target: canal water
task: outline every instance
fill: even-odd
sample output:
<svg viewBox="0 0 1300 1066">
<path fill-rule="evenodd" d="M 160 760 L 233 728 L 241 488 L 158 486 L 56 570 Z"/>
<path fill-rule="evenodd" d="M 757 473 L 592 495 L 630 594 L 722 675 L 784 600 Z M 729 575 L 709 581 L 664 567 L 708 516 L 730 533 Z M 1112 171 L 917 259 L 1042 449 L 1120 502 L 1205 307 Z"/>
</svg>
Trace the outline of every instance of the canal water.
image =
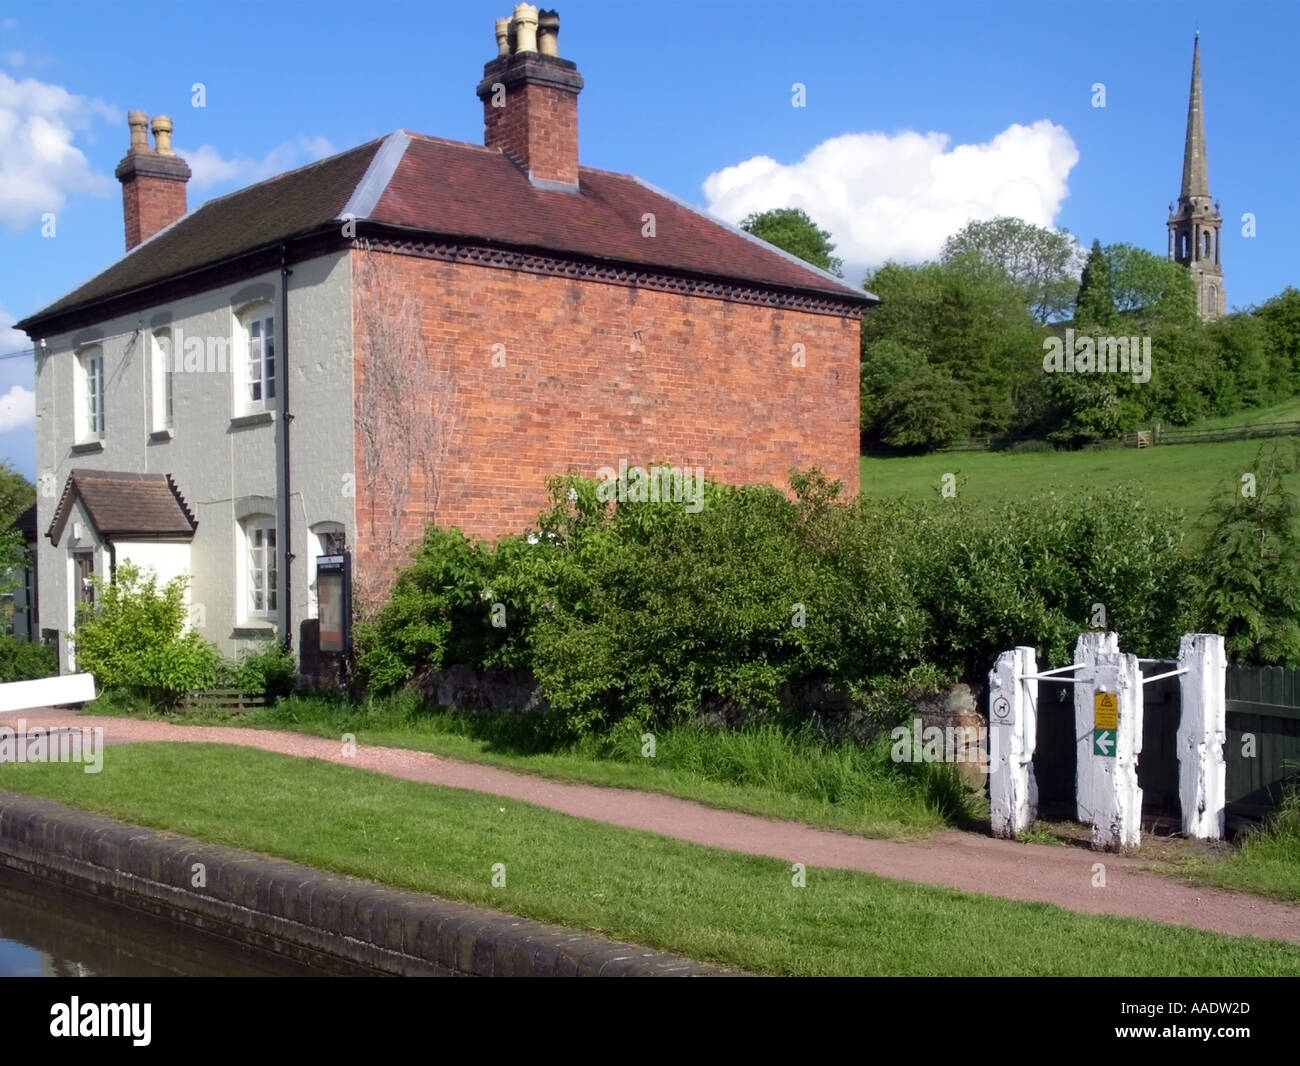
<svg viewBox="0 0 1300 1066">
<path fill-rule="evenodd" d="M 54 889 L 40 881 L 0 868 L 0 977 L 27 976 L 63 977 L 78 976 L 134 977 L 155 976 L 326 976 L 332 973 L 245 946 L 64 889 Z"/>
</svg>

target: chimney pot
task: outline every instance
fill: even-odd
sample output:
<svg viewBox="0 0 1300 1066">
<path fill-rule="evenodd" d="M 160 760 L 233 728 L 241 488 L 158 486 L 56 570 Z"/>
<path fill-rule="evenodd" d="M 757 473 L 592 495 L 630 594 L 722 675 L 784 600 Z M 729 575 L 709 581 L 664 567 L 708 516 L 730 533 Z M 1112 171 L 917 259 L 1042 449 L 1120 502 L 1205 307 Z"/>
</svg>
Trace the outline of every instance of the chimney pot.
<svg viewBox="0 0 1300 1066">
<path fill-rule="evenodd" d="M 147 141 L 148 117 L 144 112 L 134 111 L 127 116 L 132 137 L 130 149 L 114 171 L 122 185 L 125 235 L 125 246 L 128 251 L 187 213 L 186 186 L 192 172 L 186 162 L 175 154 L 171 146 L 172 121 L 166 116 L 157 116 L 152 123 L 156 147 L 151 149 Z"/>
<path fill-rule="evenodd" d="M 559 21 L 558 11 L 550 10 L 539 11 L 538 32 L 538 48 L 541 55 L 558 56 L 558 43 Z"/>
<path fill-rule="evenodd" d="M 130 131 L 130 143 L 129 152 L 149 151 L 147 136 L 148 117 L 146 113 L 141 111 L 131 111 L 128 116 L 128 124 Z"/>
<path fill-rule="evenodd" d="M 502 18 L 495 21 L 495 34 L 499 56 L 508 56 L 510 53 L 510 44 L 509 40 L 510 32 L 510 19 Z"/>
<path fill-rule="evenodd" d="M 154 134 L 156 151 L 159 155 L 168 156 L 174 156 L 174 152 L 171 146 L 171 136 L 173 128 L 172 122 L 168 116 L 158 116 L 152 120 L 152 130 Z"/>
<path fill-rule="evenodd" d="M 538 10 L 534 5 L 524 3 L 516 6 L 512 22 L 516 38 L 515 53 L 536 53 L 537 48 Z"/>
</svg>

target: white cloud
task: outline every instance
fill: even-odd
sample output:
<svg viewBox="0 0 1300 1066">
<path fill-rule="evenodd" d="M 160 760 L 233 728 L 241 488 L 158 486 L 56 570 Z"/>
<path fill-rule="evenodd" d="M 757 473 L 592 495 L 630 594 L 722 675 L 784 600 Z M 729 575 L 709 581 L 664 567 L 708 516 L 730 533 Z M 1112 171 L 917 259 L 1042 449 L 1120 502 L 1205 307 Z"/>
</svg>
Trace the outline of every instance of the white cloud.
<svg viewBox="0 0 1300 1066">
<path fill-rule="evenodd" d="M 260 159 L 244 157 L 224 158 L 217 148 L 206 144 L 193 151 L 177 150 L 190 166 L 193 175 L 189 184 L 191 188 L 202 189 L 217 185 L 233 183 L 242 186 L 260 181 L 333 154 L 334 149 L 329 141 L 323 137 L 300 136 L 277 146 Z"/>
<path fill-rule="evenodd" d="M 26 62 L 26 53 L 20 50 L 12 50 L 0 54 L 0 58 L 8 65 L 16 70 L 24 66 Z"/>
<path fill-rule="evenodd" d="M 7 17 L 0 21 L 0 30 L 9 31 L 17 29 L 19 25 L 18 19 Z"/>
<path fill-rule="evenodd" d="M 62 87 L 27 78 L 19 82 L 0 71 L 0 223 L 17 230 L 39 220 L 44 212 L 59 212 L 72 194 L 109 195 L 115 184 L 109 176 L 94 172 L 81 150 L 73 143 L 77 131 L 87 130 L 95 120 L 118 121 L 120 113 L 102 100 L 74 95 Z"/>
<path fill-rule="evenodd" d="M 734 225 L 751 213 L 782 207 L 803 208 L 821 227 L 831 231 L 837 254 L 846 262 L 846 275 L 891 260 L 916 262 L 936 257 L 945 239 L 970 221 L 1012 215 L 1036 225 L 1051 226 L 1068 192 L 1068 176 L 1080 156 L 1067 130 L 1043 119 L 1028 126 L 1014 124 L 985 143 L 950 146 L 950 136 L 938 132 L 866 133 L 843 134 L 819 144 L 797 163 L 781 164 L 767 156 L 758 156 L 709 175 L 703 185 L 709 211 Z"/>
<path fill-rule="evenodd" d="M 33 391 L 20 385 L 13 385 L 8 392 L 0 397 L 0 434 L 34 425 L 35 413 L 35 396 Z"/>
</svg>

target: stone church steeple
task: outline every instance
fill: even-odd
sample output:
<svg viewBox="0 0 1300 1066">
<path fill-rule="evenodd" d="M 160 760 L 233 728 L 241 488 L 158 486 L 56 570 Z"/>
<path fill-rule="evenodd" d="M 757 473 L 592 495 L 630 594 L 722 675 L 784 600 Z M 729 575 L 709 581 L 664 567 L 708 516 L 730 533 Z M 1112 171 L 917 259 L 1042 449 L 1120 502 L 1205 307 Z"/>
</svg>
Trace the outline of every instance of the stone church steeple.
<svg viewBox="0 0 1300 1066">
<path fill-rule="evenodd" d="M 1210 196 L 1204 126 L 1198 32 L 1194 48 L 1181 189 L 1177 206 L 1172 206 L 1168 221 L 1170 258 L 1190 269 L 1195 283 L 1198 312 L 1202 320 L 1209 321 L 1226 313 L 1226 297 L 1224 291 L 1220 252 L 1221 214 Z"/>
</svg>

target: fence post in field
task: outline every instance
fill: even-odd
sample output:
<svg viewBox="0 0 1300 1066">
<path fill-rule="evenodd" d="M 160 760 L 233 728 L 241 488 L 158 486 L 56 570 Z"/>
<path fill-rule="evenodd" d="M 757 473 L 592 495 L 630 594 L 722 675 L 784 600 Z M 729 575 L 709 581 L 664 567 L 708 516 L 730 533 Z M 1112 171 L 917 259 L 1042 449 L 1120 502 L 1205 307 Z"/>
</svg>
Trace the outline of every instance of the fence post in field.
<svg viewBox="0 0 1300 1066">
<path fill-rule="evenodd" d="M 1179 765 L 1179 795 L 1184 836 L 1205 839 L 1223 838 L 1226 791 L 1226 769 L 1223 749 L 1226 738 L 1226 656 L 1223 636 L 1214 634 L 1186 634 L 1181 639 L 1178 666 L 1188 671 L 1180 676 L 1181 710 L 1176 742 Z"/>
<path fill-rule="evenodd" d="M 1075 690 L 1075 713 L 1077 753 L 1076 798 L 1078 821 L 1092 826 L 1092 847 L 1106 850 L 1134 847 L 1139 843 L 1142 794 L 1137 777 L 1137 765 L 1142 745 L 1142 678 L 1137 657 L 1119 651 L 1116 633 L 1084 632 L 1076 644 L 1075 661 L 1083 664 Z"/>
<path fill-rule="evenodd" d="M 1038 686 L 1035 648 L 1018 646 L 1015 650 L 1001 653 L 990 675 L 988 714 L 988 755 L 991 826 L 994 837 L 1011 838 L 1034 823 L 1037 816 L 1037 788 L 1032 762 L 1036 743 Z"/>
</svg>

